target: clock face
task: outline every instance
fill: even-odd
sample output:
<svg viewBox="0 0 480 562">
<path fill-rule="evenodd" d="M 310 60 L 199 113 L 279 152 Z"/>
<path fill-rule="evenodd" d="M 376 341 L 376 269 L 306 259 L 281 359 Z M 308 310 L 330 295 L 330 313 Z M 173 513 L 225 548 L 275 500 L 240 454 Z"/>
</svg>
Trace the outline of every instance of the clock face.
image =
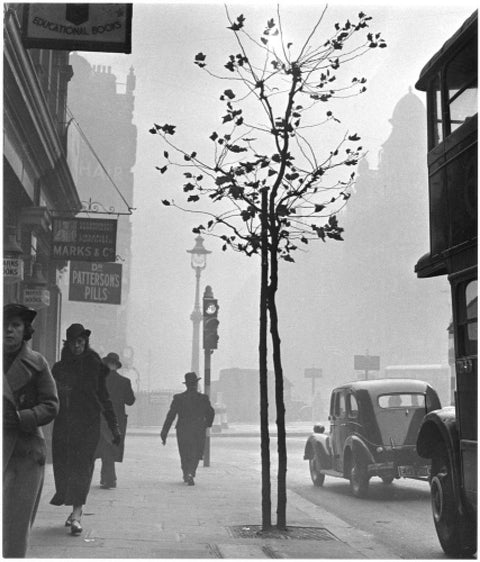
<svg viewBox="0 0 480 562">
<path fill-rule="evenodd" d="M 211 315 L 215 313 L 217 308 L 215 304 L 209 304 L 207 308 L 206 309 L 206 314 L 207 314 Z"/>
</svg>

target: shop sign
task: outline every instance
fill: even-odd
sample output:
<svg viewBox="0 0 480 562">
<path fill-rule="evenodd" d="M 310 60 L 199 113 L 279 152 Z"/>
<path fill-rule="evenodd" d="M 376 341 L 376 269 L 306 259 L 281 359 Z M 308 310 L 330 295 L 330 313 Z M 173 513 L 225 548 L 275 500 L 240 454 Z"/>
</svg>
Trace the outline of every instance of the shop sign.
<svg viewBox="0 0 480 562">
<path fill-rule="evenodd" d="M 69 300 L 71 301 L 88 302 L 100 304 L 121 304 L 121 296 L 122 264 L 112 263 L 71 262 L 70 267 Z"/>
<path fill-rule="evenodd" d="M 17 255 L 13 256 L 13 255 L 10 256 L 6 254 L 3 259 L 4 269 L 4 283 L 8 284 L 12 284 L 19 281 L 23 280 L 24 263 L 22 258 Z"/>
<path fill-rule="evenodd" d="M 28 48 L 54 49 L 72 51 L 94 51 L 131 53 L 131 38 L 132 4 L 125 4 L 113 3 L 109 4 L 47 3 L 33 3 L 25 4 L 22 34 L 24 46 Z"/>
<path fill-rule="evenodd" d="M 56 260 L 71 260 L 101 262 L 114 262 L 116 258 L 116 243 L 117 219 L 61 218 L 53 218 L 52 223 L 52 236 L 51 259 Z"/>
<path fill-rule="evenodd" d="M 25 288 L 23 292 L 23 305 L 31 307 L 35 309 L 41 309 L 50 306 L 50 292 L 48 289 L 40 288 Z"/>
</svg>

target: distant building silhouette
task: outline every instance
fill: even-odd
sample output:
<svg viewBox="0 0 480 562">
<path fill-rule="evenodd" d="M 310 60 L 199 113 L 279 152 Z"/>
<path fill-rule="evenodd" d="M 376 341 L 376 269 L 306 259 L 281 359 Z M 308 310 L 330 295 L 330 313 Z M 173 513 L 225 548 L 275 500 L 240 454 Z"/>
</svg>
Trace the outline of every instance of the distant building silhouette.
<svg viewBox="0 0 480 562">
<path fill-rule="evenodd" d="M 69 85 L 68 107 L 75 121 L 79 124 L 81 131 L 75 129 L 75 123 L 70 126 L 69 141 L 76 153 L 77 166 L 73 170 L 80 196 L 84 204 L 93 206 L 99 204 L 99 209 L 111 209 L 117 212 L 127 212 L 126 204 L 117 192 L 108 176 L 112 179 L 127 203 L 133 204 L 134 179 L 132 170 L 136 160 L 137 130 L 133 122 L 135 75 L 132 67 L 123 85 L 119 83 L 109 67 L 92 65 L 82 56 L 72 52 L 70 60 L 73 70 L 73 77 Z M 65 299 L 62 323 L 66 326 L 72 322 L 82 321 L 91 330 L 96 349 L 102 354 L 113 350 L 121 355 L 127 345 L 127 316 L 126 305 L 130 286 L 132 225 L 129 216 L 119 216 L 117 230 L 117 262 L 122 264 L 122 305 L 71 302 Z M 102 218 L 117 218 L 116 215 L 97 215 Z"/>
<path fill-rule="evenodd" d="M 294 384 L 293 393 L 306 400 L 311 399 L 309 381 L 304 379 L 304 368 L 312 366 L 323 368 L 323 376 L 316 387 L 317 401 L 326 398 L 335 385 L 357 378 L 361 373 L 354 372 L 354 354 L 380 355 L 380 371 L 371 373 L 371 378 L 385 375 L 385 367 L 392 365 L 448 364 L 448 326 L 450 322 L 450 296 L 446 279 L 435 278 L 419 282 L 414 272 L 415 262 L 429 249 L 428 202 L 426 153 L 426 117 L 424 103 L 410 91 L 398 101 L 390 121 L 393 129 L 380 150 L 377 169 L 372 169 L 366 158 L 359 162 L 354 193 L 338 217 L 340 225 L 345 229 L 343 242 L 332 241 L 309 245 L 307 254 L 296 257 L 298 264 L 284 269 L 281 279 L 281 306 L 288 312 L 280 318 L 283 355 L 286 359 L 285 373 Z"/>
</svg>

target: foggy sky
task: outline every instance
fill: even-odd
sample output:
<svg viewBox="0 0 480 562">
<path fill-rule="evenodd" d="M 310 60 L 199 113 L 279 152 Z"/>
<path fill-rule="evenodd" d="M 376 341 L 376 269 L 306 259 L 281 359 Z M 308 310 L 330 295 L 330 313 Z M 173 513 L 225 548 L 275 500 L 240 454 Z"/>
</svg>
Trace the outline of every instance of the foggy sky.
<svg viewBox="0 0 480 562">
<path fill-rule="evenodd" d="M 178 129 L 177 142 L 186 149 L 201 150 L 208 142 L 208 136 L 218 127 L 221 107 L 216 101 L 228 84 L 210 78 L 193 64 L 194 55 L 201 51 L 207 54 L 210 64 L 221 69 L 228 54 L 238 52 L 221 3 L 142 4 L 134 2 L 133 7 L 132 55 L 80 52 L 92 64 L 109 65 L 121 84 L 132 65 L 136 75 L 134 123 L 138 130 L 137 160 L 134 170 L 134 198 L 131 293 L 127 295 L 129 310 L 128 334 L 135 352 L 135 363 L 142 376 L 142 387 L 180 389 L 184 371 L 190 370 L 192 327 L 190 317 L 193 307 L 195 277 L 186 250 L 193 248 L 195 235 L 191 231 L 198 219 L 161 205 L 161 199 L 174 197 L 181 202 L 181 177 L 170 174 L 160 175 L 154 167 L 161 164 L 164 145 L 148 131 L 154 122 L 176 124 Z M 392 130 L 389 121 L 396 104 L 414 85 L 424 64 L 473 11 L 473 3 L 447 3 L 438 6 L 420 2 L 393 7 L 381 3 L 369 4 L 332 2 L 328 10 L 324 29 L 329 30 L 334 21 L 352 18 L 361 10 L 372 16 L 371 28 L 382 32 L 389 48 L 372 52 L 358 61 L 358 73 L 368 77 L 368 93 L 345 102 L 336 111 L 345 130 L 358 131 L 371 166 L 376 167 L 378 152 Z M 234 367 L 257 368 L 259 275 L 259 261 L 230 251 L 222 252 L 218 241 L 207 237 L 204 244 L 212 253 L 202 277 L 202 293 L 206 284 L 211 285 L 220 305 L 219 348 L 212 356 L 212 379 L 216 379 L 219 369 Z M 289 272 L 280 278 L 280 331 L 290 336 L 281 343 L 286 372 L 320 365 L 318 334 L 322 320 L 321 311 L 313 309 L 307 294 L 297 294 L 299 286 L 305 291 L 305 283 L 296 284 L 295 279 L 304 279 L 315 260 L 300 255 L 297 264 L 282 266 L 281 275 L 287 267 Z M 282 3 L 281 12 L 286 37 L 297 43 L 306 38 L 314 21 L 319 17 L 324 4 Z M 247 27 L 253 22 L 258 35 L 268 18 L 276 16 L 276 4 L 260 5 L 234 3 L 229 6 L 232 16 L 244 14 Z M 335 248 L 330 248 L 321 258 L 325 268 L 325 256 L 334 257 Z M 334 306 L 336 294 L 325 299 L 325 306 Z M 445 360 L 446 349 L 439 349 L 439 363 Z M 323 248 L 312 248 L 310 258 L 322 252 Z M 341 343 L 330 352 L 341 353 Z M 381 354 L 382 350 L 371 349 L 371 353 Z M 425 94 L 416 92 L 423 102 Z M 421 256 L 414 255 L 412 264 Z M 327 30 L 318 37 L 327 37 Z"/>
</svg>

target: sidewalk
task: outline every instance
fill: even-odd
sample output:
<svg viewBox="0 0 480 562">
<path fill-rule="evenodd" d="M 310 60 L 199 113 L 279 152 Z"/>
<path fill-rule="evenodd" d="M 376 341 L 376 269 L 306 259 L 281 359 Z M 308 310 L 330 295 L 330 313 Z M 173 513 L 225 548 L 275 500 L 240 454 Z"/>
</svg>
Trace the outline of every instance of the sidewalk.
<svg viewBox="0 0 480 562">
<path fill-rule="evenodd" d="M 222 437 L 239 437 L 260 436 L 260 424 L 250 424 L 237 422 L 222 428 L 213 426 L 210 431 L 211 438 Z M 286 424 L 286 430 L 287 436 L 295 436 L 307 438 L 313 431 L 314 422 L 290 422 Z M 159 435 L 161 430 L 161 426 L 128 426 L 127 434 L 140 436 Z M 275 423 L 269 424 L 269 435 L 274 438 L 277 434 L 277 428 Z M 328 421 L 323 424 L 327 427 Z"/>
<path fill-rule="evenodd" d="M 82 520 L 84 530 L 81 536 L 72 537 L 63 524 L 70 511 L 68 507 L 55 507 L 48 504 L 53 492 L 52 466 L 47 464 L 44 489 L 27 556 L 31 558 L 174 558 L 322 558 L 326 559 L 395 558 L 391 553 L 364 534 L 293 492 L 288 492 L 287 519 L 289 530 L 289 538 L 254 536 L 252 528 L 261 524 L 261 475 L 258 467 L 216 458 L 210 467 L 200 465 L 194 488 L 181 483 L 177 449 L 173 441 L 165 447 L 159 446 L 158 436 L 139 436 L 127 442 L 128 457 L 123 464 L 117 464 L 118 488 L 106 491 L 98 487 L 100 466 L 96 466 L 91 490 Z M 272 516 L 275 520 L 276 499 L 272 498 Z"/>
</svg>

